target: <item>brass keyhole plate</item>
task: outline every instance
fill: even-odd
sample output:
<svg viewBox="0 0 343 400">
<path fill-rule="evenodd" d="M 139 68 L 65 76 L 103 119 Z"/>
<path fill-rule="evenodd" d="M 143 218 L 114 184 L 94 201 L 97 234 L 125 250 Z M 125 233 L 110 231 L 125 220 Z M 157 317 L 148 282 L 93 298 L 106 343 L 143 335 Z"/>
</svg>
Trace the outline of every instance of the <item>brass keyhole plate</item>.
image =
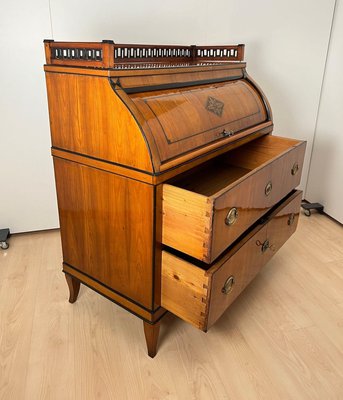
<svg viewBox="0 0 343 400">
<path fill-rule="evenodd" d="M 261 249 L 263 254 L 269 247 L 270 249 L 270 243 L 268 239 L 266 239 L 262 245 L 262 248 Z"/>
<path fill-rule="evenodd" d="M 288 225 L 292 225 L 294 222 L 295 218 L 295 214 L 293 213 L 292 212 L 289 216 L 288 221 Z"/>
</svg>

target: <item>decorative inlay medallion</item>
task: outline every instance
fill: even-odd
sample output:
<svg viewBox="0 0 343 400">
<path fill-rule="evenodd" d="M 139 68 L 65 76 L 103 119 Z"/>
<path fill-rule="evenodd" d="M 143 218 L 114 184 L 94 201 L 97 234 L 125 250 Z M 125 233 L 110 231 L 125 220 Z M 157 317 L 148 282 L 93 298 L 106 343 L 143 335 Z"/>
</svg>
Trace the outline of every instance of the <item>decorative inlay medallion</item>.
<svg viewBox="0 0 343 400">
<path fill-rule="evenodd" d="M 207 98 L 206 109 L 209 111 L 215 114 L 220 117 L 222 116 L 224 105 L 224 103 L 218 100 L 213 97 L 210 96 Z"/>
</svg>

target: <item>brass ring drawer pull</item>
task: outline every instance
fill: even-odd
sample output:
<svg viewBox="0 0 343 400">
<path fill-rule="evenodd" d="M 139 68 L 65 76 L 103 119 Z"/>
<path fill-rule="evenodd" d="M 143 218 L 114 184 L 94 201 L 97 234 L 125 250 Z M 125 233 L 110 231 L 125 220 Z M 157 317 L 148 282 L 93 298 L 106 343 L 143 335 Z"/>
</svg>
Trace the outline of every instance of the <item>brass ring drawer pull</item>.
<svg viewBox="0 0 343 400">
<path fill-rule="evenodd" d="M 273 182 L 269 181 L 266 186 L 265 189 L 265 195 L 267 196 L 271 193 L 272 189 L 272 183 Z"/>
<path fill-rule="evenodd" d="M 233 225 L 236 221 L 238 217 L 238 211 L 236 207 L 232 207 L 227 214 L 226 218 L 225 219 L 225 224 L 229 226 Z"/>
<path fill-rule="evenodd" d="M 299 167 L 298 162 L 295 162 L 291 170 L 291 174 L 294 175 L 296 175 L 297 171 L 298 173 Z"/>
<path fill-rule="evenodd" d="M 231 275 L 225 282 L 223 287 L 221 291 L 222 293 L 227 295 L 228 294 L 232 291 L 235 280 L 234 276 Z"/>
</svg>

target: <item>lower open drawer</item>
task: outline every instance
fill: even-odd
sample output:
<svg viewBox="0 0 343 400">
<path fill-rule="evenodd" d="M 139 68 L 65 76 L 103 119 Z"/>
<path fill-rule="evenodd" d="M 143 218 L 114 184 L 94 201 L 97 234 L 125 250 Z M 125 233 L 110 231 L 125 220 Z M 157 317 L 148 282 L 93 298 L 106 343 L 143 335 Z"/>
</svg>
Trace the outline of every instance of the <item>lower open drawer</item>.
<svg viewBox="0 0 343 400">
<path fill-rule="evenodd" d="M 255 227 L 237 243 L 232 246 L 220 259 L 206 270 L 207 265 L 196 261 L 192 262 L 166 251 L 162 252 L 162 272 L 161 303 L 162 307 L 202 330 L 206 331 L 224 312 L 256 275 L 266 263 L 296 230 L 299 214 L 302 192 L 296 191 L 288 197 L 272 211 L 266 219 Z"/>
</svg>

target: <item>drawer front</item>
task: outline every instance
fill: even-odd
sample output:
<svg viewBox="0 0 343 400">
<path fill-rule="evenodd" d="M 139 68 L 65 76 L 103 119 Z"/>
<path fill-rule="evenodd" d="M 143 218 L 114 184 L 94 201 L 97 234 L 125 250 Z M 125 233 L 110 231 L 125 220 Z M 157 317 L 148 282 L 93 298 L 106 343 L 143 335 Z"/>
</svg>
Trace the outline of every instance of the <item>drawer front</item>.
<svg viewBox="0 0 343 400">
<path fill-rule="evenodd" d="M 212 240 L 210 261 L 212 261 L 225 250 L 228 246 L 251 226 L 256 221 L 264 215 L 270 208 L 276 204 L 296 187 L 300 184 L 301 172 L 303 163 L 305 148 L 305 144 L 293 148 L 284 155 L 263 167 L 235 186 L 222 194 L 215 199 L 214 208 Z"/>
<path fill-rule="evenodd" d="M 165 251 L 162 256 L 162 271 L 161 306 L 188 322 L 205 331 L 217 320 L 237 297 L 256 275 L 259 271 L 294 232 L 297 225 L 302 193 L 298 191 L 292 195 L 272 213 L 268 222 L 258 226 L 245 237 L 207 271 L 198 266 Z"/>
<path fill-rule="evenodd" d="M 211 292 L 209 300 L 209 312 L 207 325 L 208 329 L 223 313 L 227 308 L 237 297 L 256 275 L 259 271 L 272 257 L 296 230 L 301 202 L 302 192 L 296 192 L 277 212 L 270 221 L 266 224 L 254 235 L 231 257 L 211 274 L 209 285 L 211 288 Z M 232 276 L 233 284 L 227 283 Z M 228 284 L 229 288 L 225 290 Z"/>
</svg>

